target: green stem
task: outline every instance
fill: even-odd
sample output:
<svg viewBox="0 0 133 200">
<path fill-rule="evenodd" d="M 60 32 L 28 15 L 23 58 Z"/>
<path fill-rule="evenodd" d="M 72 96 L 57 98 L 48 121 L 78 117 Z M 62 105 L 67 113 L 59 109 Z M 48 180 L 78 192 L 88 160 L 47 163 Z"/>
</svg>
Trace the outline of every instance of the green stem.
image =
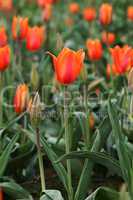
<svg viewBox="0 0 133 200">
<path fill-rule="evenodd" d="M 89 149 L 90 145 L 90 137 L 89 122 L 89 115 L 88 104 L 88 100 L 87 96 L 88 98 L 87 93 L 87 85 L 88 84 L 84 83 L 84 103 L 85 117 L 85 135 L 86 139 L 85 137 L 86 148 Z"/>
<path fill-rule="evenodd" d="M 64 99 L 64 119 L 65 129 L 65 133 L 66 149 L 66 154 L 69 154 L 70 152 L 70 140 L 69 129 L 68 114 L 68 109 L 66 95 L 67 89 L 65 86 Z M 71 161 L 69 159 L 65 162 L 67 162 L 67 169 L 68 185 L 68 196 L 69 200 L 73 200 L 73 194 L 72 181 L 71 166 Z"/>
<path fill-rule="evenodd" d="M 42 192 L 45 192 L 46 188 L 45 183 L 45 177 L 44 170 L 43 161 L 43 157 L 41 152 L 40 139 L 40 132 L 38 127 L 36 130 L 36 136 L 37 148 L 39 163 L 40 172 L 41 184 Z"/>
</svg>

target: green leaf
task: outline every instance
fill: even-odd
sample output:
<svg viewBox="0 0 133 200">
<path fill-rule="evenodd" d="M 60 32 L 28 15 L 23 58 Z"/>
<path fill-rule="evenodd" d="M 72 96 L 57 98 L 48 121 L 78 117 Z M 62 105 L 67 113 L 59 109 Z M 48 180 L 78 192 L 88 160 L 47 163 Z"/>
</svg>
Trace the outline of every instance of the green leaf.
<svg viewBox="0 0 133 200">
<path fill-rule="evenodd" d="M 44 195 L 39 199 L 42 200 L 64 200 L 60 192 L 61 191 L 55 190 L 46 190 Z"/>
<path fill-rule="evenodd" d="M 119 198 L 119 193 L 113 190 L 106 187 L 101 187 L 99 188 L 93 193 L 88 197 L 84 200 L 118 200 Z"/>
<path fill-rule="evenodd" d="M 121 168 L 120 167 L 119 162 L 109 155 L 105 153 L 101 152 L 94 152 L 82 151 L 76 152 L 77 151 L 73 152 L 72 152 L 68 154 L 66 154 L 60 157 L 57 161 L 57 163 L 63 161 L 61 160 L 70 159 L 83 159 L 88 158 L 91 162 L 99 164 L 106 167 L 120 176 L 122 176 Z"/>
<path fill-rule="evenodd" d="M 78 185 L 75 195 L 74 200 L 84 200 L 86 196 L 86 194 L 88 190 L 91 180 L 91 176 L 93 168 L 93 163 L 89 161 L 91 160 L 86 159 L 84 165 L 81 175 Z M 107 139 L 111 129 L 110 121 L 108 117 L 105 117 L 104 119 L 97 130 L 96 129 L 97 135 L 94 141 L 93 145 L 91 149 L 91 152 L 97 151 L 96 152 L 100 151 L 100 150 L 104 145 Z"/>
<path fill-rule="evenodd" d="M 125 141 L 125 136 L 122 131 L 120 126 L 118 117 L 118 113 L 116 113 L 115 105 L 112 105 L 111 101 L 109 99 L 108 106 L 108 111 L 110 119 L 112 126 L 113 133 L 115 140 L 117 150 L 119 158 L 121 168 L 123 175 L 123 177 L 128 184 L 130 185 L 130 179 L 131 175 L 130 173 L 131 165 L 131 161 L 128 153 L 128 149 L 124 141 Z"/>
<path fill-rule="evenodd" d="M 9 160 L 10 155 L 15 144 L 18 138 L 18 134 L 14 135 L 14 136 L 10 142 L 5 149 L 0 157 L 0 176 L 3 176 L 4 173 L 8 162 Z"/>
<path fill-rule="evenodd" d="M 4 192 L 15 199 L 24 200 L 33 200 L 32 196 L 30 195 L 28 191 L 24 189 L 19 185 L 16 183 L 12 181 L 10 182 L 6 182 L 0 183 L 0 187 L 3 188 Z"/>
</svg>

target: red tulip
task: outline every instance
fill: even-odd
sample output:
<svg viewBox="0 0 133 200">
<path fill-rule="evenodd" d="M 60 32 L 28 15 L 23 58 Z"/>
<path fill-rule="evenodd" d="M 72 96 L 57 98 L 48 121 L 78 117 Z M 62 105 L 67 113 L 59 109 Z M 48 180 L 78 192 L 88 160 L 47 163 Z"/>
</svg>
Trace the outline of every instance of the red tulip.
<svg viewBox="0 0 133 200">
<path fill-rule="evenodd" d="M 53 4 L 54 2 L 54 0 L 38 0 L 38 4 L 40 7 L 44 7 L 48 5 L 49 4 Z"/>
<path fill-rule="evenodd" d="M 13 39 L 16 39 L 14 40 L 18 39 L 22 40 L 25 39 L 28 31 L 28 18 L 16 17 L 14 17 L 12 23 L 12 31 Z"/>
<path fill-rule="evenodd" d="M 44 27 L 40 27 L 34 26 L 36 27 L 29 28 L 28 31 L 26 39 L 26 46 L 29 51 L 36 51 L 40 49 L 43 43 L 44 39 L 44 32 L 45 34 L 44 29 Z"/>
<path fill-rule="evenodd" d="M 115 46 L 115 47 L 110 49 L 110 50 L 112 57 L 114 66 L 115 65 L 117 73 L 120 74 L 122 74 L 128 71 L 132 66 L 133 51 L 132 48 L 131 48 L 127 45 L 123 47 Z"/>
<path fill-rule="evenodd" d="M 4 194 L 2 188 L 0 188 L 0 200 L 4 200 Z"/>
<path fill-rule="evenodd" d="M 86 7 L 83 11 L 83 17 L 86 21 L 90 22 L 94 20 L 96 17 L 96 12 L 95 8 L 89 7 L 87 9 Z"/>
<path fill-rule="evenodd" d="M 83 66 L 83 62 L 84 60 L 85 54 L 82 49 L 76 52 L 67 48 L 64 48 L 56 58 L 53 54 L 49 53 L 52 56 L 53 60 L 54 67 L 57 80 L 62 84 L 70 84 L 75 81 L 80 73 L 81 70 Z"/>
<path fill-rule="evenodd" d="M 14 97 L 14 108 L 16 113 L 20 113 L 24 112 L 27 107 L 29 98 L 29 90 L 27 85 L 25 84 L 20 84 L 17 88 L 16 93 Z"/>
<path fill-rule="evenodd" d="M 115 34 L 114 33 L 106 32 L 104 31 L 102 34 L 102 42 L 106 44 L 108 46 L 114 43 L 115 41 Z"/>
<path fill-rule="evenodd" d="M 52 13 L 52 5 L 48 4 L 49 5 L 45 6 L 44 10 L 43 8 L 42 19 L 45 21 L 49 21 L 51 19 Z"/>
<path fill-rule="evenodd" d="M 87 42 L 88 56 L 90 60 L 95 61 L 101 59 L 101 58 L 103 54 L 103 50 L 102 45 L 100 41 L 101 40 L 95 39 L 96 40 L 88 39 Z"/>
<path fill-rule="evenodd" d="M 10 63 L 10 48 L 7 44 L 6 46 L 0 48 L 0 71 L 3 71 L 7 69 Z"/>
<path fill-rule="evenodd" d="M 105 25 L 109 25 L 112 21 L 112 5 L 108 3 L 105 3 L 101 5 L 100 10 L 100 14 L 99 19 L 101 23 L 101 24 Z"/>
<path fill-rule="evenodd" d="M 118 74 L 116 66 L 113 64 L 112 67 L 109 63 L 108 65 L 107 63 L 106 72 L 107 79 L 110 79 L 111 75 L 117 75 Z"/>
<path fill-rule="evenodd" d="M 0 47 L 7 45 L 7 36 L 6 31 L 4 26 L 3 26 L 1 27 L 0 28 Z"/>
</svg>

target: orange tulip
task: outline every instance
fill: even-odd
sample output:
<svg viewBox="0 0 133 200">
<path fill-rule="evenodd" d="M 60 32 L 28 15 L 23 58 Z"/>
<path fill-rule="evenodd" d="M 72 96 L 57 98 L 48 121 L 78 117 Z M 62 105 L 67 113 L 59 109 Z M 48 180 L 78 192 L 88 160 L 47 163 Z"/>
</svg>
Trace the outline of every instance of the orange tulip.
<svg viewBox="0 0 133 200">
<path fill-rule="evenodd" d="M 20 113 L 24 112 L 27 107 L 29 98 L 29 90 L 27 85 L 25 84 L 20 84 L 17 88 L 16 93 L 14 97 L 14 108 L 16 113 Z"/>
<path fill-rule="evenodd" d="M 86 7 L 83 11 L 83 17 L 86 21 L 90 22 L 94 20 L 96 17 L 96 12 L 95 8 L 89 7 L 87 9 Z"/>
<path fill-rule="evenodd" d="M 25 39 L 28 31 L 28 18 L 16 17 L 14 17 L 12 23 L 12 31 L 13 39 L 16 39 L 14 40 L 18 39 L 22 40 Z"/>
<path fill-rule="evenodd" d="M 6 46 L 0 48 L 0 71 L 3 71 L 7 69 L 10 63 L 10 48 L 7 44 Z"/>
<path fill-rule="evenodd" d="M 13 5 L 13 4 L 12 0 L 0 0 L 0 10 L 8 11 L 12 9 Z"/>
<path fill-rule="evenodd" d="M 100 10 L 99 21 L 100 19 L 101 24 L 105 25 L 109 25 L 112 21 L 112 5 L 108 3 L 105 3 L 101 5 Z"/>
<path fill-rule="evenodd" d="M 133 21 L 133 6 L 129 6 L 127 10 L 127 15 L 128 19 L 129 19 Z"/>
<path fill-rule="evenodd" d="M 101 58 L 103 54 L 103 50 L 102 45 L 100 41 L 101 40 L 95 39 L 96 40 L 88 39 L 87 42 L 88 56 L 90 60 L 95 61 L 101 59 Z"/>
<path fill-rule="evenodd" d="M 84 60 L 85 54 L 82 49 L 76 52 L 70 49 L 66 48 L 64 48 L 56 58 L 53 54 L 49 53 L 52 57 L 53 59 L 53 63 L 55 71 L 55 74 L 58 81 L 62 84 L 70 84 L 75 81 L 80 73 L 81 70 L 83 66 L 83 62 Z"/>
<path fill-rule="evenodd" d="M 46 5 L 42 13 L 42 19 L 45 21 L 49 21 L 51 19 L 52 15 L 52 7 L 49 3 L 47 6 Z"/>
<path fill-rule="evenodd" d="M 44 36 L 45 30 L 44 32 L 44 27 L 40 27 L 34 26 L 36 27 L 30 27 L 28 30 L 27 36 L 26 39 L 26 46 L 29 51 L 36 51 L 40 49 L 44 40 Z"/>
<path fill-rule="evenodd" d="M 102 34 L 102 42 L 106 44 L 108 46 L 114 43 L 115 41 L 115 34 L 114 33 L 106 32 L 104 31 Z"/>
<path fill-rule="evenodd" d="M 6 31 L 4 26 L 3 26 L 1 27 L 0 28 L 0 47 L 7 45 L 7 36 Z"/>
<path fill-rule="evenodd" d="M 89 125 L 91 129 L 94 129 L 95 121 L 94 115 L 91 111 L 89 118 Z"/>
<path fill-rule="evenodd" d="M 77 14 L 79 12 L 80 8 L 78 3 L 74 2 L 72 3 L 70 3 L 69 6 L 69 11 L 73 14 Z"/>
<path fill-rule="evenodd" d="M 106 72 L 107 79 L 110 79 L 111 75 L 118 75 L 117 69 L 115 65 L 113 63 L 112 67 L 109 63 L 108 65 L 107 63 Z"/>
<path fill-rule="evenodd" d="M 114 66 L 115 65 L 117 73 L 120 74 L 122 74 L 128 71 L 132 66 L 133 51 L 132 48 L 131 48 L 127 45 L 123 47 L 115 46 L 115 47 L 110 49 L 110 50 L 112 57 Z"/>
</svg>

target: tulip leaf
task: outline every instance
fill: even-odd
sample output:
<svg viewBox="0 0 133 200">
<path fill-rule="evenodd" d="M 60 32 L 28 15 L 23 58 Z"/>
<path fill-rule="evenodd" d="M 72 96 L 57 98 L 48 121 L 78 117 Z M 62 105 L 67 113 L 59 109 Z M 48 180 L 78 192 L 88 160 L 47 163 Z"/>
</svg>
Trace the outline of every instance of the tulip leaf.
<svg viewBox="0 0 133 200">
<path fill-rule="evenodd" d="M 121 169 L 119 163 L 119 162 L 109 155 L 105 153 L 101 152 L 94 152 L 82 151 L 78 151 L 80 152 L 74 151 L 76 152 L 72 152 L 68 154 L 66 154 L 60 157 L 57 161 L 57 163 L 63 161 L 61 160 L 70 159 L 75 159 L 80 158 L 78 159 L 83 159 L 87 158 L 94 163 L 96 163 L 102 165 L 106 167 L 120 176 L 122 176 Z"/>
<path fill-rule="evenodd" d="M 119 193 L 113 190 L 106 187 L 101 187 L 99 188 L 93 193 L 88 197 L 84 200 L 118 200 L 119 198 Z"/>
<path fill-rule="evenodd" d="M 4 190 L 4 192 L 15 199 L 22 200 L 33 200 L 32 196 L 30 195 L 28 191 L 23 188 L 18 184 L 12 181 L 10 182 L 6 182 L 0 183 L 0 187 Z"/>
<path fill-rule="evenodd" d="M 61 191 L 55 190 L 46 190 L 44 195 L 39 199 L 42 200 L 56 200 L 54 199 L 59 200 L 64 200 L 60 192 Z"/>
<path fill-rule="evenodd" d="M 2 153 L 2 155 L 0 157 L 0 176 L 3 176 L 5 170 L 8 162 L 9 160 L 10 155 L 15 144 L 18 138 L 18 134 L 14 135 L 14 136 L 10 142 Z"/>
</svg>

